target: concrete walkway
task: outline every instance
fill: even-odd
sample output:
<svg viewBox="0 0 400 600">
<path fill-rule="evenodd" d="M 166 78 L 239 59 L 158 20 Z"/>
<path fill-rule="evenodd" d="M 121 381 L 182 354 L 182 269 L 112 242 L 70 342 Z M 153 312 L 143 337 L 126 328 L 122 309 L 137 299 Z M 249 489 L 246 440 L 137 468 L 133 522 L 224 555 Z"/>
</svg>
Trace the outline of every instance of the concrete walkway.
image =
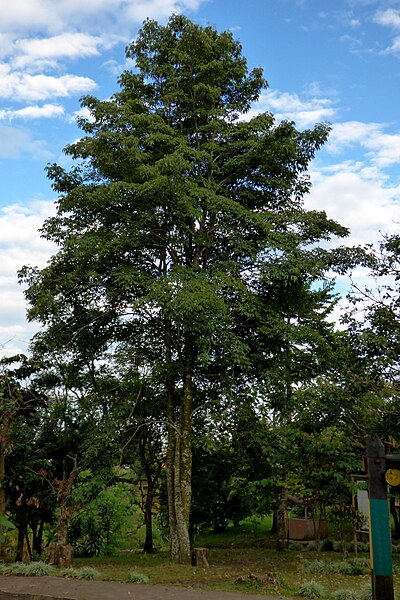
<svg viewBox="0 0 400 600">
<path fill-rule="evenodd" d="M 172 587 L 99 581 L 74 580 L 57 577 L 29 577 L 1 576 L 0 581 L 0 600 L 133 600 L 277 600 L 278 597 L 230 592 L 204 590 L 171 586 Z"/>
</svg>

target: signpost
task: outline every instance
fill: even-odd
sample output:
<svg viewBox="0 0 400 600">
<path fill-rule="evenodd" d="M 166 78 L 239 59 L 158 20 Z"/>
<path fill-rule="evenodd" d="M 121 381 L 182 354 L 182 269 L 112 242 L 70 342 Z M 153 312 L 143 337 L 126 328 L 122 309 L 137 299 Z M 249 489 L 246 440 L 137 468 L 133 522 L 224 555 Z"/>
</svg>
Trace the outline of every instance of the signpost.
<svg viewBox="0 0 400 600">
<path fill-rule="evenodd" d="M 387 491 L 387 484 L 394 486 L 400 485 L 400 455 L 385 455 L 384 445 L 376 435 L 368 441 L 367 454 L 368 482 L 369 505 L 371 573 L 372 585 L 372 594 L 373 600 L 394 600 L 390 526 L 390 518 Z"/>
</svg>

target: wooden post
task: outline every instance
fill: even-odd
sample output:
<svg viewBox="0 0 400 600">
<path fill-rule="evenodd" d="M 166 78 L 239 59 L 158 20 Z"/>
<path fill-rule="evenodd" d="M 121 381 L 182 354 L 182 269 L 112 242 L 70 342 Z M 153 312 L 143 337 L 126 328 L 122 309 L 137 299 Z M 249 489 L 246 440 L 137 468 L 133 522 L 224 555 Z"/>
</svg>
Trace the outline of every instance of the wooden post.
<svg viewBox="0 0 400 600">
<path fill-rule="evenodd" d="M 372 593 L 373 600 L 394 600 L 390 529 L 390 522 L 387 489 L 385 478 L 386 465 L 384 445 L 376 435 L 368 443 L 367 451 L 368 467 L 369 518 L 370 544 L 371 575 Z"/>
</svg>

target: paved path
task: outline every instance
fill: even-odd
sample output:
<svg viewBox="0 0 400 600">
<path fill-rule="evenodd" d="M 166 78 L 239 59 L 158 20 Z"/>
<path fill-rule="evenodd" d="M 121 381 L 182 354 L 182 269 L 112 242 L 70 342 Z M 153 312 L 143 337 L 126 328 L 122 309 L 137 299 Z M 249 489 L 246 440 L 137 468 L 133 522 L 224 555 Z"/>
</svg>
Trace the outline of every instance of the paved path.
<svg viewBox="0 0 400 600">
<path fill-rule="evenodd" d="M 75 580 L 58 577 L 29 577 L 1 576 L 0 581 L 0 600 L 133 600 L 277 600 L 277 597 L 231 592 L 202 590 L 189 588 L 160 586 L 111 582 Z"/>
</svg>

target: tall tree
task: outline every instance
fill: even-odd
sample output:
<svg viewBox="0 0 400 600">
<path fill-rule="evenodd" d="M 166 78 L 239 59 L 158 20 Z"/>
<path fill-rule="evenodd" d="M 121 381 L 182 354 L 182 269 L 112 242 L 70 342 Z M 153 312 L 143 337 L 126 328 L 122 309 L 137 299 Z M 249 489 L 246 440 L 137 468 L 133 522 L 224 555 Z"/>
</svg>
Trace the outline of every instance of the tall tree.
<svg viewBox="0 0 400 600">
<path fill-rule="evenodd" d="M 167 477 L 171 555 L 174 560 L 190 561 L 189 517 L 191 501 L 192 443 L 192 411 L 202 409 L 205 379 L 221 376 L 221 364 L 229 365 L 228 376 L 244 373 L 250 368 L 251 343 L 258 325 L 262 268 L 272 255 L 280 256 L 334 235 L 346 235 L 347 230 L 327 218 L 325 213 L 305 212 L 302 201 L 310 186 L 306 168 L 328 136 L 329 127 L 323 124 L 301 132 L 290 122 L 276 123 L 268 112 L 247 120 L 243 118 L 266 84 L 260 68 L 249 72 L 239 44 L 229 32 L 218 33 L 213 27 L 202 28 L 182 16 L 172 16 L 166 26 L 147 20 L 126 53 L 136 63 L 135 71 L 124 72 L 120 79 L 121 90 L 106 102 L 88 96 L 81 102 L 92 116 L 79 122 L 86 136 L 64 150 L 77 164 L 68 172 L 56 164 L 48 167 L 48 174 L 60 196 L 56 216 L 46 221 L 41 234 L 60 247 L 44 270 L 24 269 L 20 277 L 28 283 L 29 317 L 45 324 L 47 341 L 80 354 L 126 342 L 156 374 L 164 396 L 160 412 L 167 425 Z"/>
</svg>

